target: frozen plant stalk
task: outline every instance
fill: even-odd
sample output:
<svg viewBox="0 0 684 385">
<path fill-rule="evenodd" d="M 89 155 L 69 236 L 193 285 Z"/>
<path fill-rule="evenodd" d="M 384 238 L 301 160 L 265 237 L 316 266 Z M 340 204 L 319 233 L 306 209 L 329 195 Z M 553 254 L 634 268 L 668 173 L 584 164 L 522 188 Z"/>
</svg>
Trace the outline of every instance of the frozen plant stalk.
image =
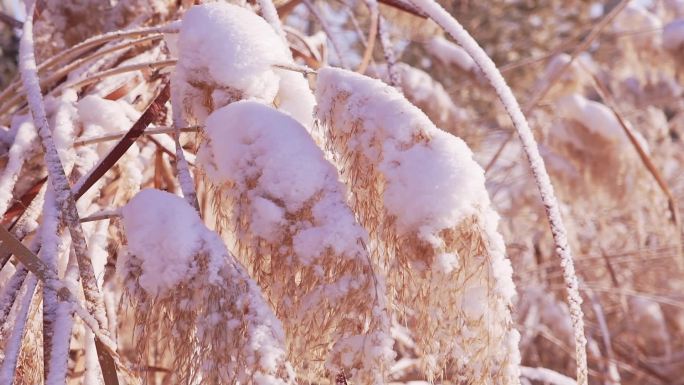
<svg viewBox="0 0 684 385">
<path fill-rule="evenodd" d="M 484 173 L 472 158 L 471 152 L 462 140 L 440 130 L 417 108 L 411 104 L 395 89 L 377 80 L 341 69 L 325 68 L 319 70 L 316 96 L 318 101 L 317 116 L 325 128 L 328 145 L 351 189 L 354 209 L 365 227 L 371 230 L 374 260 L 387 267 L 389 292 L 396 292 L 394 308 L 401 310 L 418 344 L 425 370 L 432 379 L 441 369 L 450 366 L 454 371 L 445 373 L 456 380 L 476 384 L 517 384 L 519 375 L 518 333 L 513 327 L 510 312 L 511 300 L 515 294 L 510 263 L 505 256 L 503 240 L 496 230 L 498 217 L 491 207 L 484 185 Z"/>
</svg>

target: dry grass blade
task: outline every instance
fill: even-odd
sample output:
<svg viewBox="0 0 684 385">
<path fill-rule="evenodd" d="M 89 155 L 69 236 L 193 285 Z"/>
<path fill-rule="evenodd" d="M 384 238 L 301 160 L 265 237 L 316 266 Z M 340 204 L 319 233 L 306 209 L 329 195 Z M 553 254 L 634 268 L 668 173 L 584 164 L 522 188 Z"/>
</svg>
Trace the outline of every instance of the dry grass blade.
<svg viewBox="0 0 684 385">
<path fill-rule="evenodd" d="M 357 67 L 356 72 L 363 74 L 365 73 L 372 58 L 373 52 L 375 46 L 376 38 L 378 30 L 378 20 L 380 16 L 379 10 L 376 1 L 371 0 L 367 0 L 366 5 L 370 12 L 371 18 L 367 42 L 360 65 Z"/>
<path fill-rule="evenodd" d="M 46 181 L 47 181 L 47 177 L 44 177 L 39 180 L 25 193 L 21 196 L 17 202 L 10 207 L 4 215 L 0 224 L 5 225 L 5 226 L 10 225 L 10 229 L 14 226 L 13 220 L 20 217 L 33 200 L 36 197 Z M 0 268 L 4 265 L 0 262 Z"/>
<path fill-rule="evenodd" d="M 66 89 L 71 89 L 69 88 L 77 89 L 100 81 L 108 77 L 109 77 L 125 73 L 143 70 L 156 70 L 168 67 L 173 66 L 178 62 L 175 58 L 166 60 L 135 64 L 119 67 L 107 70 L 101 72 L 88 77 L 84 79 L 65 84 L 59 88 Z"/>
<path fill-rule="evenodd" d="M 158 95 L 126 134 L 97 165 L 80 184 L 74 186 L 74 195 L 77 200 L 80 197 L 92 187 L 123 155 L 135 142 L 143 133 L 149 124 L 160 118 L 164 110 L 164 106 L 170 97 L 170 87 L 167 82 Z"/>
<path fill-rule="evenodd" d="M 648 153 L 643 147 L 642 143 L 636 138 L 632 128 L 618 111 L 616 105 L 611 96 L 608 90 L 598 77 L 592 71 L 587 71 L 591 76 L 597 92 L 606 103 L 612 112 L 637 153 L 644 166 L 653 177 L 661 190 L 666 197 L 668 202 L 668 206 L 671 216 L 671 220 L 677 231 L 677 234 L 681 234 L 682 229 L 680 220 L 678 203 L 664 179 L 661 173 L 652 160 Z M 677 235 L 676 239 L 678 246 L 680 258 L 677 259 L 680 269 L 684 269 L 684 254 L 682 251 L 682 246 L 681 237 Z"/>
</svg>

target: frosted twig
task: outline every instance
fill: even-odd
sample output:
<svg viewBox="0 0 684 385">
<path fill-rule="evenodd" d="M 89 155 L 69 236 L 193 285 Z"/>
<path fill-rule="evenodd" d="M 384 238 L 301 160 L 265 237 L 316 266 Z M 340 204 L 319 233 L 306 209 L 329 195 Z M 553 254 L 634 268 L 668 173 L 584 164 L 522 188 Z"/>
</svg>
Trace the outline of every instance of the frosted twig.
<svg viewBox="0 0 684 385">
<path fill-rule="evenodd" d="M 387 22 L 380 13 L 377 0 L 366 0 L 365 2 L 371 13 L 371 30 L 369 36 L 369 41 L 365 51 L 362 63 L 357 72 L 364 73 L 365 69 L 364 64 L 367 65 L 366 59 L 370 60 L 372 56 L 372 52 L 376 35 L 379 35 L 381 45 L 387 67 L 388 77 L 389 84 L 400 89 L 400 77 L 395 66 L 397 60 L 390 41 L 387 29 Z M 368 58 L 365 57 L 368 53 Z"/>
<path fill-rule="evenodd" d="M 54 373 L 49 372 L 53 367 L 57 370 L 61 372 L 58 368 L 61 366 L 66 370 L 68 352 L 57 352 L 57 355 L 53 354 L 53 348 L 60 348 L 53 341 L 59 314 L 64 315 L 64 305 L 58 301 L 57 293 L 48 287 L 43 287 L 43 347 L 44 367 L 45 377 L 49 379 L 54 378 Z M 58 266 L 60 243 L 64 241 L 60 235 L 60 214 L 57 208 L 57 203 L 53 189 L 49 188 L 46 194 L 43 207 L 43 218 L 39 233 L 41 245 L 40 256 L 49 269 L 56 273 L 58 270 Z M 52 361 L 61 361 L 63 366 Z"/>
<path fill-rule="evenodd" d="M 399 72 L 396 67 L 397 60 L 387 29 L 387 21 L 381 16 L 379 16 L 378 27 L 380 40 L 384 55 L 385 60 L 387 67 L 388 77 L 391 85 L 401 90 L 401 78 Z"/>
<path fill-rule="evenodd" d="M 30 149 L 34 146 L 36 135 L 35 129 L 30 122 L 26 122 L 19 125 L 13 142 L 9 150 L 8 157 L 8 161 L 0 174 L 0 215 L 4 215 L 10 204 L 13 195 L 13 191 L 23 165 L 26 158 L 28 158 L 32 155 Z"/>
<path fill-rule="evenodd" d="M 173 137 L 175 145 L 176 166 L 179 183 L 185 200 L 200 214 L 200 208 L 194 181 L 190 172 L 187 160 L 185 156 L 184 151 L 180 142 L 181 127 L 188 126 L 183 116 L 183 110 L 181 100 L 181 95 L 177 92 L 172 92 L 170 99 L 171 100 L 173 124 L 174 132 Z"/>
<path fill-rule="evenodd" d="M 75 200 L 70 188 L 66 175 L 53 140 L 46 114 L 38 77 L 34 51 L 33 30 L 33 17 L 35 4 L 30 5 L 20 44 L 19 55 L 19 66 L 29 106 L 45 152 L 45 162 L 47 166 L 49 179 L 54 190 L 58 209 L 62 217 L 67 224 L 72 238 L 72 246 L 79 262 L 79 271 L 88 309 L 94 316 L 101 330 L 107 330 L 107 323 L 103 301 L 96 282 L 92 263 L 88 257 L 85 237 L 81 226 Z M 100 355 L 103 374 L 107 384 L 118 384 L 115 371 L 113 375 L 109 370 L 113 369 L 113 362 L 107 362 L 106 355 Z"/>
<path fill-rule="evenodd" d="M 28 270 L 23 265 L 19 265 L 13 275 L 6 283 L 1 296 L 0 297 L 0 335 L 9 327 L 5 324 L 22 286 L 28 274 Z M 36 241 L 35 245 L 37 245 Z"/>
<path fill-rule="evenodd" d="M 412 0 L 412 2 L 426 13 L 461 45 L 477 64 L 496 91 L 512 121 L 520 138 L 547 213 L 557 253 L 560 257 L 574 332 L 577 367 L 577 385 L 586 385 L 588 380 L 587 375 L 586 338 L 584 332 L 584 326 L 583 313 L 581 307 L 582 299 L 579 293 L 579 285 L 575 271 L 573 258 L 567 238 L 567 232 L 563 223 L 559 206 L 555 196 L 551 182 L 544 163 L 529 125 L 512 91 L 492 60 L 455 18 L 454 18 L 433 0 Z"/>
<path fill-rule="evenodd" d="M 83 223 L 102 220 L 114 218 L 121 216 L 119 210 L 103 210 L 101 211 L 96 213 L 80 219 L 80 222 Z"/>
<path fill-rule="evenodd" d="M 272 64 L 273 67 L 301 73 L 307 75 L 314 74 L 317 72 L 309 67 L 292 64 L 282 63 Z"/>
</svg>

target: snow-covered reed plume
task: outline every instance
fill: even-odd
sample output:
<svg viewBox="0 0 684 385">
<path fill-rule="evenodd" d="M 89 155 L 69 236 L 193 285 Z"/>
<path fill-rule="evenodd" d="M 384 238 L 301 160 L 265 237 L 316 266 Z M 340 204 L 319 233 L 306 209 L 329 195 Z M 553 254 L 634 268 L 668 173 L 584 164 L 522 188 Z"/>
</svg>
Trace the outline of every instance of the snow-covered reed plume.
<svg viewBox="0 0 684 385">
<path fill-rule="evenodd" d="M 262 296 L 261 291 L 242 266 L 227 250 L 218 235 L 206 228 L 194 209 L 181 198 L 158 190 L 146 189 L 137 194 L 122 210 L 124 232 L 127 240 L 127 254 L 119 259 L 117 270 L 124 280 L 130 303 L 134 308 L 138 354 L 145 358 L 159 342 L 167 357 L 171 356 L 178 383 L 187 384 L 225 384 L 229 383 L 282 385 L 292 383 L 293 373 L 286 359 L 285 338 L 281 325 Z"/>
<path fill-rule="evenodd" d="M 211 112 L 234 101 L 254 98 L 276 106 L 289 113 L 306 126 L 310 126 L 312 118 L 313 98 L 306 79 L 298 73 L 273 66 L 293 64 L 291 54 L 281 38 L 265 20 L 249 10 L 235 5 L 216 2 L 193 7 L 184 16 L 179 34 L 173 48 L 178 54 L 178 63 L 172 79 L 174 107 L 183 109 L 189 122 L 201 124 Z"/>
<path fill-rule="evenodd" d="M 197 160 L 213 190 L 213 199 L 218 216 L 222 222 L 216 225 L 227 233 L 234 234 L 238 252 L 275 307 L 276 313 L 283 322 L 287 333 L 290 356 L 302 375 L 322 376 L 327 368 L 333 376 L 342 370 L 360 383 L 382 383 L 382 375 L 392 354 L 381 277 L 375 276 L 365 245 L 368 240 L 366 232 L 356 221 L 353 213 L 345 203 L 345 187 L 340 183 L 337 171 L 324 157 L 305 127 L 289 116 L 270 107 L 254 101 L 241 101 L 215 111 L 206 121 L 205 140 L 199 150 Z"/>
<path fill-rule="evenodd" d="M 388 291 L 396 293 L 395 308 L 402 310 L 420 348 L 426 372 L 431 378 L 450 365 L 457 378 L 479 384 L 517 384 L 519 375 L 518 333 L 514 330 L 509 309 L 515 290 L 511 277 L 512 269 L 505 255 L 503 240 L 496 230 L 498 217 L 491 207 L 484 185 L 484 172 L 472 159 L 472 153 L 463 141 L 437 128 L 419 109 L 408 102 L 398 91 L 379 81 L 341 69 L 325 68 L 319 70 L 316 94 L 318 103 L 317 116 L 326 130 L 327 143 L 353 193 L 352 206 L 363 224 L 371 233 L 374 259 L 388 270 Z"/>
</svg>

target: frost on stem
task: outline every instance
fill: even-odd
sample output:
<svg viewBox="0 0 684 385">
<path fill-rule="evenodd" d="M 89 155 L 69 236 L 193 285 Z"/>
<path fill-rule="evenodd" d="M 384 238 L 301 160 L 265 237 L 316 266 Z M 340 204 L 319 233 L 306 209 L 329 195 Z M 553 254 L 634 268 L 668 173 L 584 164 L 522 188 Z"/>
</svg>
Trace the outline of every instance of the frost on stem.
<svg viewBox="0 0 684 385">
<path fill-rule="evenodd" d="M 68 226 L 72 240 L 72 245 L 79 262 L 79 268 L 82 284 L 89 310 L 97 320 L 100 327 L 106 329 L 107 322 L 101 294 L 97 287 L 91 261 L 87 255 L 87 246 L 80 222 L 75 200 L 72 194 L 48 120 L 38 78 L 34 52 L 33 29 L 33 23 L 34 3 L 28 9 L 28 16 L 25 22 L 22 37 L 20 42 L 19 65 L 22 81 L 27 97 L 29 107 L 45 153 L 44 157 L 50 182 L 55 192 L 55 196 L 61 216 Z"/>
<path fill-rule="evenodd" d="M 486 53 L 462 26 L 434 0 L 411 0 L 415 5 L 424 12 L 445 30 L 468 54 L 476 63 L 495 90 L 511 119 L 520 138 L 543 202 L 545 206 L 557 252 L 561 259 L 561 263 L 574 330 L 577 368 L 577 385 L 587 385 L 587 375 L 586 338 L 584 332 L 584 326 L 583 313 L 581 307 L 582 299 L 579 293 L 579 285 L 575 271 L 573 259 L 567 239 L 567 232 L 562 220 L 559 206 L 554 193 L 552 185 L 543 160 L 539 152 L 536 141 L 525 117 L 512 91 L 496 66 Z"/>
<path fill-rule="evenodd" d="M 519 375 L 518 333 L 513 327 L 510 312 L 511 301 L 515 293 L 510 262 L 506 259 L 503 241 L 496 229 L 498 217 L 491 207 L 484 185 L 484 172 L 472 159 L 472 153 L 462 140 L 436 128 L 420 110 L 411 104 L 395 89 L 379 81 L 341 69 L 325 68 L 319 70 L 316 94 L 318 103 L 317 116 L 326 129 L 327 143 L 351 189 L 354 209 L 364 226 L 371 231 L 374 259 L 387 267 L 389 292 L 397 292 L 395 307 L 402 311 L 422 354 L 424 369 L 432 379 L 442 368 L 452 366 L 445 375 L 477 384 L 517 384 Z"/>
<path fill-rule="evenodd" d="M 265 20 L 249 10 L 238 6 L 216 2 L 192 7 L 184 16 L 177 41 L 171 44 L 178 53 L 178 62 L 172 78 L 172 92 L 179 94 L 173 99 L 178 101 L 174 107 L 182 109 L 190 124 L 202 124 L 211 112 L 234 101 L 245 99 L 258 99 L 289 113 L 307 127 L 311 127 L 314 100 L 307 81 L 301 74 L 272 67 L 277 64 L 293 64 L 291 54 L 281 38 Z"/>
<path fill-rule="evenodd" d="M 137 328 L 138 353 L 141 358 L 161 346 L 166 354 L 172 356 L 178 384 L 206 383 L 211 384 L 227 383 L 280 385 L 292 383 L 292 371 L 286 360 L 285 339 L 282 327 L 264 299 L 258 286 L 248 275 L 246 271 L 228 251 L 217 234 L 206 228 L 194 209 L 182 198 L 157 190 L 148 189 L 140 192 L 122 209 L 123 226 L 127 242 L 127 253 L 118 261 L 117 272 L 123 277 L 128 300 L 133 307 Z"/>
<path fill-rule="evenodd" d="M 217 215 L 223 222 L 217 225 L 226 232 L 233 231 L 240 255 L 273 304 L 286 329 L 290 356 L 302 375 L 309 375 L 311 380 L 324 375 L 324 363 L 332 376 L 342 370 L 356 382 L 368 384 L 382 383 L 384 371 L 393 355 L 381 278 L 375 276 L 366 248 L 367 233 L 355 220 L 354 215 L 345 202 L 345 189 L 338 179 L 338 172 L 326 159 L 304 127 L 288 115 L 255 101 L 241 101 L 215 111 L 206 121 L 206 140 L 199 149 L 197 160 L 212 188 Z"/>
</svg>

